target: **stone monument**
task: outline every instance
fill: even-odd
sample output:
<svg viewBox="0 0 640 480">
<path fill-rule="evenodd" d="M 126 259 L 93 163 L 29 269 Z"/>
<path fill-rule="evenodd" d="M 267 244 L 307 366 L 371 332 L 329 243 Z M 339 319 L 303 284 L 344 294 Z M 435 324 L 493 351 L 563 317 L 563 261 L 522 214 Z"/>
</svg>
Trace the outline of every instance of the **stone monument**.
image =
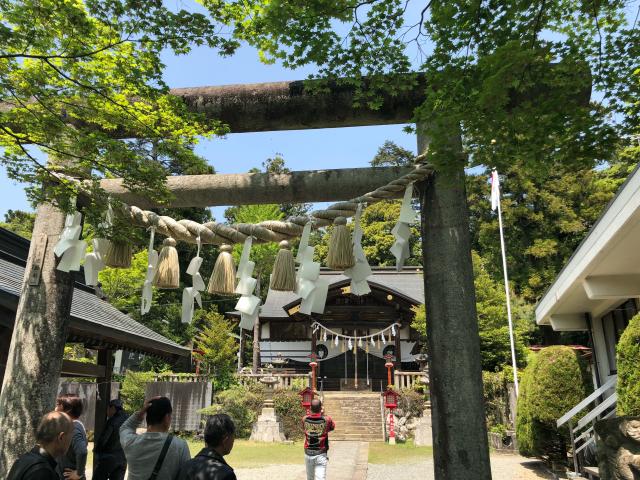
<svg viewBox="0 0 640 480">
<path fill-rule="evenodd" d="M 594 428 L 598 436 L 597 449 L 599 472 L 601 480 L 640 480 L 640 417 L 621 417 L 598 421 Z"/>
</svg>

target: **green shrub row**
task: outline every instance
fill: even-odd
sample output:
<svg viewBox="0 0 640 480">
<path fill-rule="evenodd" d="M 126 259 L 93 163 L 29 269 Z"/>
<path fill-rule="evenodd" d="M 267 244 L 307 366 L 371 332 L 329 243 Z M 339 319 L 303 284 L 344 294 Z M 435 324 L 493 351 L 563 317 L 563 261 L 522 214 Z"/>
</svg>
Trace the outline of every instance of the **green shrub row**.
<svg viewBox="0 0 640 480">
<path fill-rule="evenodd" d="M 522 455 L 541 458 L 550 462 L 565 462 L 569 436 L 567 426 L 557 429 L 555 421 L 591 393 L 591 381 L 588 375 L 585 362 L 575 350 L 566 346 L 552 346 L 543 349 L 534 356 L 525 370 L 520 385 L 516 424 L 516 432 L 519 450 Z"/>
<path fill-rule="evenodd" d="M 616 390 L 618 395 L 617 406 L 617 414 L 620 416 L 640 416 L 640 314 L 638 314 L 631 319 L 629 324 L 624 331 L 617 346 L 617 368 L 618 378 Z"/>
</svg>

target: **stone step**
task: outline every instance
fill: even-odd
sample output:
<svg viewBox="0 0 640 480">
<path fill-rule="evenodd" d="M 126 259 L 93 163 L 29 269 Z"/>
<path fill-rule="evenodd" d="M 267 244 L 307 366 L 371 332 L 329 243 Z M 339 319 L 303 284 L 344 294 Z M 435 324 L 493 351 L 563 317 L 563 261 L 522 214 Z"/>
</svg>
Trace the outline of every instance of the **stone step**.
<svg viewBox="0 0 640 480">
<path fill-rule="evenodd" d="M 379 441 L 383 441 L 382 434 L 381 432 L 379 435 L 363 435 L 359 434 L 347 435 L 334 435 L 330 437 L 330 446 L 332 441 L 361 441 L 366 442 Z"/>
</svg>

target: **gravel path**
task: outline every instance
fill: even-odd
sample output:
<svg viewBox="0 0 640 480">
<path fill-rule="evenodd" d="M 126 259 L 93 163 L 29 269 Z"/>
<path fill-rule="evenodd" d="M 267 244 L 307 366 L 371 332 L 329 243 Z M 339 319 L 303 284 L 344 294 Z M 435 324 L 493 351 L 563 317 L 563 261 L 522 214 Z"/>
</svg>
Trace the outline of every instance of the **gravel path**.
<svg viewBox="0 0 640 480">
<path fill-rule="evenodd" d="M 516 455 L 492 454 L 491 459 L 493 480 L 531 480 L 554 479 L 542 466 L 541 462 Z M 368 464 L 367 480 L 387 480 L 391 479 L 412 480 L 433 480 L 433 460 L 416 463 L 405 463 L 393 465 Z M 273 465 L 265 467 L 250 469 L 235 469 L 238 480 L 302 480 L 306 478 L 304 465 Z M 327 480 L 335 480 L 340 476 L 330 470 L 327 476 Z"/>
<path fill-rule="evenodd" d="M 491 454 L 492 480 L 528 480 L 553 479 L 553 477 L 545 471 L 540 462 L 516 455 Z M 398 478 L 404 480 L 434 480 L 433 465 L 433 459 L 417 463 L 405 463 L 394 465 L 369 464 L 367 480 L 387 480 L 391 478 Z"/>
</svg>

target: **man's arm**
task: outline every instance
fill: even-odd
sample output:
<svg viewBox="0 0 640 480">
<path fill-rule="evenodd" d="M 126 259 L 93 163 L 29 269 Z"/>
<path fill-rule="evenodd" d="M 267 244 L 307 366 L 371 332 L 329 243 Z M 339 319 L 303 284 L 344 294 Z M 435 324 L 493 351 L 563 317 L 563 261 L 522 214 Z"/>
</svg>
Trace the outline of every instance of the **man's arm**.
<svg viewBox="0 0 640 480">
<path fill-rule="evenodd" d="M 327 431 L 329 432 L 334 430 L 335 428 L 335 423 L 332 419 L 331 417 L 327 417 Z"/>
<path fill-rule="evenodd" d="M 152 401 L 161 397 L 157 396 L 150 399 L 146 400 L 141 410 L 131 415 L 121 426 L 119 431 L 121 447 L 125 448 L 136 439 L 137 435 L 136 430 L 141 424 Z"/>
<path fill-rule="evenodd" d="M 142 422 L 142 417 L 141 419 L 139 415 L 139 411 L 130 416 L 123 424 L 120 428 L 119 434 L 120 436 L 120 442 L 123 448 L 126 448 L 130 443 L 134 441 L 137 436 L 136 430 Z"/>
</svg>

